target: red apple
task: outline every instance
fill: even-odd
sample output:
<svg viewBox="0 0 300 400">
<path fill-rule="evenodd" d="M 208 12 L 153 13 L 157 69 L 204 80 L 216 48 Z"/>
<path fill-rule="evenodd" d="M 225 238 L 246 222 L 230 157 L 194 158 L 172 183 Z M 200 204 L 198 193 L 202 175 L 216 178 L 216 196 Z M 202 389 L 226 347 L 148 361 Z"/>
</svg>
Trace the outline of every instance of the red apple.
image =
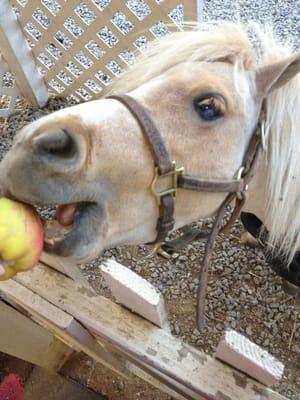
<svg viewBox="0 0 300 400">
<path fill-rule="evenodd" d="M 39 260 L 43 247 L 43 228 L 40 219 L 38 215 L 32 206 L 5 198 L 0 198 L 0 280 L 6 280 L 12 277 L 17 273 L 21 271 L 25 271 L 33 267 Z"/>
</svg>

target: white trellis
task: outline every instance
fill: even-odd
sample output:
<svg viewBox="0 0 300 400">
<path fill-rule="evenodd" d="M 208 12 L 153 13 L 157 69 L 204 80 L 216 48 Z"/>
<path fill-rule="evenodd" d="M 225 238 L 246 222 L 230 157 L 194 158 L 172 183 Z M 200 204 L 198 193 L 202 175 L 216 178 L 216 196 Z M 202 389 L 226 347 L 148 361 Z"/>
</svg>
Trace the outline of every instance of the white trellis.
<svg viewBox="0 0 300 400">
<path fill-rule="evenodd" d="M 30 103 L 42 105 L 46 102 L 49 90 L 59 96 L 72 97 L 77 101 L 84 101 L 99 97 L 116 76 L 122 73 L 125 67 L 134 63 L 137 54 L 144 51 L 149 41 L 154 38 L 162 38 L 172 30 L 183 29 L 183 22 L 197 19 L 197 4 L 196 0 L 18 0 L 0 0 L 0 49 L 2 56 L 0 63 L 0 116 L 7 116 L 14 110 L 16 98 L 22 94 Z"/>
</svg>

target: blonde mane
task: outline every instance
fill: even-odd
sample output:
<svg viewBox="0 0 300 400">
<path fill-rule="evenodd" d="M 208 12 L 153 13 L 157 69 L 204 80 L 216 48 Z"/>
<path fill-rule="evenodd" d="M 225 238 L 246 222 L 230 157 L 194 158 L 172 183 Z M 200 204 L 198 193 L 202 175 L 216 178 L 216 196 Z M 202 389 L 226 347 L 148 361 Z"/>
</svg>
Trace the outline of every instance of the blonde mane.
<svg viewBox="0 0 300 400">
<path fill-rule="evenodd" d="M 111 86 L 110 93 L 114 93 L 127 92 L 133 90 L 151 79 L 156 77 L 176 65 L 190 61 L 205 61 L 212 62 L 220 60 L 225 60 L 233 64 L 237 64 L 246 69 L 252 69 L 256 62 L 256 53 L 242 25 L 225 22 L 218 24 L 207 23 L 196 25 L 189 24 L 186 31 L 173 33 L 162 40 L 153 40 L 145 54 L 138 57 L 136 64 L 131 68 Z"/>
<path fill-rule="evenodd" d="M 291 42 L 281 43 L 272 32 L 270 27 L 264 28 L 252 23 L 247 26 L 238 23 L 222 22 L 220 23 L 204 23 L 187 31 L 175 33 L 161 41 L 154 41 L 145 55 L 141 56 L 136 64 L 112 85 L 111 93 L 128 92 L 166 71 L 173 66 L 188 61 L 206 61 L 211 62 L 222 60 L 235 65 L 237 85 L 239 92 L 245 100 L 244 91 L 249 89 L 241 87 L 238 74 L 278 60 L 293 54 Z M 300 187 L 299 183 L 300 171 L 300 94 L 300 74 L 284 86 L 267 97 L 267 120 L 268 132 L 267 149 L 264 160 L 267 171 L 267 179 L 265 188 L 264 205 L 265 211 L 264 222 L 268 227 L 270 234 L 269 240 L 272 247 L 276 247 L 290 262 L 295 253 L 300 247 Z"/>
<path fill-rule="evenodd" d="M 265 189 L 265 216 L 264 223 L 268 226 L 270 233 L 269 240 L 270 244 L 278 249 L 282 255 L 286 257 L 288 262 L 291 262 L 293 257 L 300 247 L 300 187 L 299 183 L 300 171 L 300 94 L 300 73 L 286 84 L 269 95 L 267 99 L 267 124 L 269 128 L 266 156 L 267 178 Z M 281 46 L 272 35 L 266 35 L 262 40 L 264 51 L 264 63 L 279 60 L 289 56 L 293 53 L 291 42 Z"/>
</svg>

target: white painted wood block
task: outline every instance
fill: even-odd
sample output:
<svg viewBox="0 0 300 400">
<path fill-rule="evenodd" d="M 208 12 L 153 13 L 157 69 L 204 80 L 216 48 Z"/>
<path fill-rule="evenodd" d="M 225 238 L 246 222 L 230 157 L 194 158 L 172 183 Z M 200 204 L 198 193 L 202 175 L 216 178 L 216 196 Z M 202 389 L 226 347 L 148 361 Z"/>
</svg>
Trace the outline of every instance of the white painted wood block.
<svg viewBox="0 0 300 400">
<path fill-rule="evenodd" d="M 168 321 L 163 296 L 146 280 L 128 268 L 113 260 L 109 260 L 100 266 L 103 276 L 113 295 L 118 302 L 162 328 L 168 329 Z"/>
<path fill-rule="evenodd" d="M 281 379 L 284 371 L 284 365 L 265 350 L 234 330 L 229 330 L 225 332 L 225 336 L 221 341 L 218 346 L 215 357 L 227 363 L 244 372 L 255 379 L 268 386 L 275 383 Z"/>
</svg>

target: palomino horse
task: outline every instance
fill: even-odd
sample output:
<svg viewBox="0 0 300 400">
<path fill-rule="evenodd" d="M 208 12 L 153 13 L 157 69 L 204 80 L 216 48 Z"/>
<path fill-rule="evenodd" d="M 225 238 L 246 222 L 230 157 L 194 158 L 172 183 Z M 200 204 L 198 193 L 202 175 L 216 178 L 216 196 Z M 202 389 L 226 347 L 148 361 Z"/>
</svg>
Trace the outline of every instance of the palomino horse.
<svg viewBox="0 0 300 400">
<path fill-rule="evenodd" d="M 184 166 L 185 172 L 210 181 L 218 180 L 229 181 L 237 177 L 251 138 L 257 126 L 263 101 L 266 106 L 266 130 L 263 140 L 264 149 L 255 175 L 249 184 L 248 193 L 244 209 L 257 215 L 269 230 L 269 242 L 274 245 L 291 260 L 300 245 L 300 157 L 300 95 L 300 57 L 287 46 L 277 43 L 272 35 L 256 27 L 256 35 L 259 42 L 259 52 L 249 39 L 246 28 L 234 23 L 205 24 L 198 29 L 173 34 L 159 42 L 155 42 L 146 55 L 127 73 L 116 82 L 111 93 L 129 93 L 150 115 L 156 126 L 168 151 L 179 166 Z M 0 165 L 0 178 L 2 194 L 31 204 L 59 205 L 57 218 L 61 225 L 73 224 L 68 234 L 47 248 L 57 255 L 71 257 L 81 263 L 94 259 L 103 249 L 118 245 L 147 243 L 155 241 L 159 210 L 156 199 L 151 190 L 155 165 L 151 149 L 137 120 L 124 104 L 112 98 L 104 98 L 58 111 L 26 126 L 17 136 L 14 145 Z M 175 229 L 201 218 L 212 216 L 227 195 L 221 192 L 199 192 L 178 188 L 175 211 Z"/>
</svg>

